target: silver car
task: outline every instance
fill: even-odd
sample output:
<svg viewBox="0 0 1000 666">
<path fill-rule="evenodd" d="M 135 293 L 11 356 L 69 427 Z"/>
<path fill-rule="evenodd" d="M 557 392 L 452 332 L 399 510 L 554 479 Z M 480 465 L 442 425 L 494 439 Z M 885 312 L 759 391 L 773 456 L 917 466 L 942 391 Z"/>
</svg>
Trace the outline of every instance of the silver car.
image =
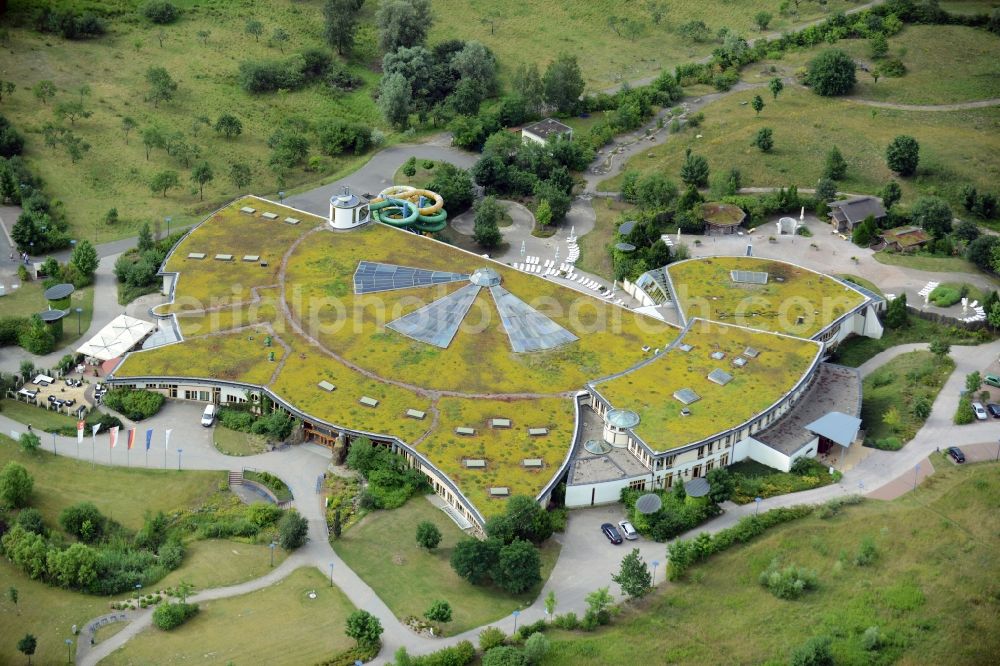
<svg viewBox="0 0 1000 666">
<path fill-rule="evenodd" d="M 637 540 L 639 536 L 632 524 L 626 520 L 622 520 L 617 524 L 620 530 L 625 539 L 630 540 Z"/>
</svg>

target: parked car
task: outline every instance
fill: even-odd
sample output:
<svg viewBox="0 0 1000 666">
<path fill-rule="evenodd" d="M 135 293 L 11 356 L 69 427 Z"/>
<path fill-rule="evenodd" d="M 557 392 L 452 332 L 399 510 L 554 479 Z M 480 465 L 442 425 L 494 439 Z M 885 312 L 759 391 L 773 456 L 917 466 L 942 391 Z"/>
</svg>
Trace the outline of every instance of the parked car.
<svg viewBox="0 0 1000 666">
<path fill-rule="evenodd" d="M 216 415 L 216 410 L 217 408 L 215 404 L 208 404 L 206 407 L 201 418 L 201 425 L 205 427 L 210 427 L 213 425 Z"/>
<path fill-rule="evenodd" d="M 983 378 L 984 383 L 991 386 L 1000 388 L 1000 377 L 993 375 L 988 374 Z"/>
<path fill-rule="evenodd" d="M 987 420 L 987 413 L 981 402 L 973 402 L 972 407 L 976 417 L 979 420 Z"/>
<path fill-rule="evenodd" d="M 615 545 L 622 544 L 623 540 L 616 528 L 610 523 L 605 523 L 601 525 L 601 530 L 611 543 Z"/>
<path fill-rule="evenodd" d="M 957 463 L 961 464 L 967 462 L 963 452 L 957 447 L 949 447 L 947 450 L 947 454 Z"/>
<path fill-rule="evenodd" d="M 637 540 L 639 536 L 637 532 L 630 522 L 626 520 L 623 520 L 618 523 L 618 528 L 626 540 Z"/>
<path fill-rule="evenodd" d="M 1000 404 L 994 403 L 990 403 L 985 406 L 990 415 L 996 418 L 1000 418 Z"/>
</svg>

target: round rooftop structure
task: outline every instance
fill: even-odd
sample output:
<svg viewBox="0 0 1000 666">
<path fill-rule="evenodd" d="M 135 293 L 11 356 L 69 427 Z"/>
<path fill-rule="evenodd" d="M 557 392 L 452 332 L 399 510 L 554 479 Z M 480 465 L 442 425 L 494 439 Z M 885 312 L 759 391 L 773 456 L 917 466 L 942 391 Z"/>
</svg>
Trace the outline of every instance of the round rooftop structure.
<svg viewBox="0 0 1000 666">
<path fill-rule="evenodd" d="M 353 194 L 348 188 L 344 188 L 343 192 L 330 197 L 329 222 L 331 227 L 335 229 L 350 229 L 364 224 L 370 220 L 369 208 L 366 200 Z"/>
<path fill-rule="evenodd" d="M 360 200 L 356 195 L 349 193 L 332 196 L 330 200 L 332 206 L 336 208 L 345 209 L 354 208 L 360 204 Z"/>
<path fill-rule="evenodd" d="M 44 291 L 44 296 L 46 300 L 51 301 L 61 300 L 71 295 L 75 290 L 74 286 L 69 283 L 61 283 L 53 286 Z"/>
<path fill-rule="evenodd" d="M 607 424 L 620 428 L 632 428 L 639 424 L 640 418 L 636 412 L 630 410 L 620 409 L 612 409 L 605 415 L 605 420 Z"/>
<path fill-rule="evenodd" d="M 662 499 L 658 494 L 650 493 L 641 496 L 637 499 L 635 507 L 638 512 L 644 515 L 648 515 L 658 512 L 662 507 Z"/>
<path fill-rule="evenodd" d="M 51 323 L 60 320 L 68 314 L 68 311 L 57 309 L 50 309 L 38 313 L 38 315 L 44 323 Z"/>
<path fill-rule="evenodd" d="M 474 284 L 483 287 L 490 287 L 499 285 L 501 281 L 500 275 L 492 268 L 482 267 L 475 270 L 471 275 L 469 279 Z"/>
<path fill-rule="evenodd" d="M 703 477 L 699 477 L 690 480 L 684 484 L 684 489 L 687 496 L 695 498 L 706 496 L 710 491 L 710 483 Z"/>
<path fill-rule="evenodd" d="M 606 454 L 612 450 L 613 446 L 604 440 L 590 439 L 585 442 L 584 446 L 585 450 L 592 454 L 599 455 Z"/>
<path fill-rule="evenodd" d="M 635 250 L 636 246 L 630 243 L 624 242 L 618 242 L 615 246 L 616 249 L 622 252 L 631 252 Z"/>
</svg>

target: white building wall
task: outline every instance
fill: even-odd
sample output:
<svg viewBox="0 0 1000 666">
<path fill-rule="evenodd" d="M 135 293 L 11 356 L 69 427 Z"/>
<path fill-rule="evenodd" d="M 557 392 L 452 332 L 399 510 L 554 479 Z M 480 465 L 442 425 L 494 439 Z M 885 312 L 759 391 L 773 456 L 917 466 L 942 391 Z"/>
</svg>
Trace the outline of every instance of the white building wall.
<svg viewBox="0 0 1000 666">
<path fill-rule="evenodd" d="M 647 474 L 642 476 L 598 483 L 568 486 L 566 492 L 565 503 L 568 508 L 576 508 L 594 505 L 609 504 L 618 502 L 620 498 L 620 491 L 628 486 L 631 481 L 637 478 L 649 479 Z"/>
<path fill-rule="evenodd" d="M 739 442 L 734 448 L 734 463 L 748 458 L 755 461 L 784 472 L 789 472 L 793 461 L 803 456 L 815 457 L 818 447 L 818 437 L 814 437 L 804 444 L 801 448 L 789 455 L 784 454 L 751 437 L 747 437 Z"/>
</svg>

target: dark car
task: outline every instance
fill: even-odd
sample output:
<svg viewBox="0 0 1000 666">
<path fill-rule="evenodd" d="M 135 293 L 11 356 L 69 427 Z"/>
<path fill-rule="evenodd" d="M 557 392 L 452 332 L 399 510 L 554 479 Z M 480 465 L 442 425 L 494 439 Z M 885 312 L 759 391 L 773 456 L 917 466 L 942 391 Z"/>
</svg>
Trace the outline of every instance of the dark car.
<svg viewBox="0 0 1000 666">
<path fill-rule="evenodd" d="M 1000 404 L 994 403 L 988 403 L 987 406 L 987 410 L 989 414 L 995 418 L 1000 418 Z"/>
<path fill-rule="evenodd" d="M 622 544 L 623 540 L 618 531 L 611 523 L 605 523 L 601 525 L 601 530 L 611 543 L 615 545 Z"/>
<path fill-rule="evenodd" d="M 947 454 L 957 463 L 965 463 L 966 459 L 964 453 L 957 447 L 949 447 L 947 450 Z"/>
</svg>

